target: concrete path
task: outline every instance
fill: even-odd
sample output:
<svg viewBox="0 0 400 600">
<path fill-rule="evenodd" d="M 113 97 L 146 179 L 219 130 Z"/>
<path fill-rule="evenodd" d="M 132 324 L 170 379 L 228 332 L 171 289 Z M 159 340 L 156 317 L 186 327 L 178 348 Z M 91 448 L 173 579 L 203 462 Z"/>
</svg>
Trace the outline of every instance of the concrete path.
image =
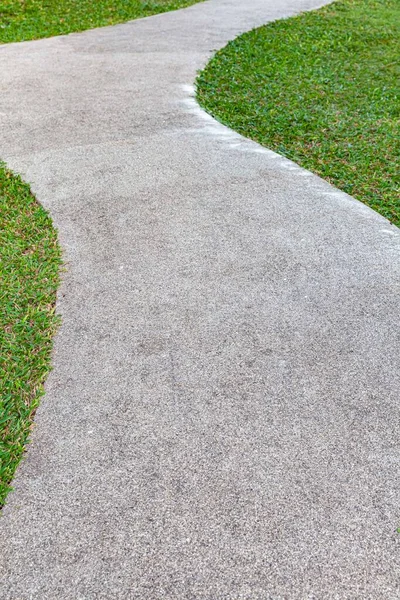
<svg viewBox="0 0 400 600">
<path fill-rule="evenodd" d="M 316 6 L 317 0 L 213 0 L 179 12 L 81 34 L 0 48 L 1 156 L 27 179 L 56 222 L 69 267 L 58 300 L 64 323 L 56 341 L 53 371 L 37 418 L 33 439 L 0 522 L 0 600 L 137 600 L 400 599 L 399 412 L 400 341 L 399 334 L 400 234 L 388 221 L 293 164 L 218 125 L 197 108 L 190 86 L 212 51 L 241 32 L 269 20 Z"/>
</svg>

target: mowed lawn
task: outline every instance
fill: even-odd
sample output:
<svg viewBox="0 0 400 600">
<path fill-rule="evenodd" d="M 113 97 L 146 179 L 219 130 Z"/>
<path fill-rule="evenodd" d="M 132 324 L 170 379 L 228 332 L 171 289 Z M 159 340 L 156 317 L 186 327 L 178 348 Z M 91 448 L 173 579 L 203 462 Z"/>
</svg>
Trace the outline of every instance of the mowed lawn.
<svg viewBox="0 0 400 600">
<path fill-rule="evenodd" d="M 115 24 L 168 11 L 186 7 L 200 0 L 0 0 L 0 43 L 12 42 L 42 38 L 86 30 L 92 28 Z"/>
<path fill-rule="evenodd" d="M 43 383 L 49 371 L 49 363 L 53 334 L 56 328 L 55 303 L 61 257 L 56 234 L 49 217 L 32 195 L 28 186 L 0 164 L 0 385 L 0 506 L 4 501 L 12 477 L 23 452 L 30 430 L 33 415 L 43 391 Z"/>
<path fill-rule="evenodd" d="M 287 157 L 324 178 L 342 190 L 354 196 L 400 226 L 400 0 L 344 0 L 336 2 L 317 11 L 269 24 L 241 36 L 218 52 L 199 76 L 197 83 L 198 100 L 205 109 L 226 125 Z"/>
</svg>

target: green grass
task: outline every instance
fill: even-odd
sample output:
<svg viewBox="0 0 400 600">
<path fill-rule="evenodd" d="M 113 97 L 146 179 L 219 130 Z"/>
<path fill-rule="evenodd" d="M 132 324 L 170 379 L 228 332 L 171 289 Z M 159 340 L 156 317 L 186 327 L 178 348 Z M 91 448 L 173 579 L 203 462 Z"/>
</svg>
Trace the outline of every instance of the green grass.
<svg viewBox="0 0 400 600">
<path fill-rule="evenodd" d="M 198 100 L 203 107 L 223 123 L 300 164 L 367 204 L 399 226 L 400 222 L 400 42 L 400 0 L 342 0 L 314 12 L 269 24 L 241 36 L 217 53 L 197 79 Z"/>
<path fill-rule="evenodd" d="M 81 31 L 92 28 L 115 24 L 133 19 L 152 15 L 188 6 L 199 0 L 0 0 L 0 43 L 14 42 L 41 38 Z"/>
<path fill-rule="evenodd" d="M 61 256 L 56 233 L 46 212 L 36 201 L 27 185 L 0 164 L 0 391 L 0 507 L 4 502 L 11 479 L 22 455 L 30 430 L 34 413 L 43 390 L 43 383 L 48 373 L 52 339 L 58 320 L 55 314 L 55 302 Z"/>
</svg>

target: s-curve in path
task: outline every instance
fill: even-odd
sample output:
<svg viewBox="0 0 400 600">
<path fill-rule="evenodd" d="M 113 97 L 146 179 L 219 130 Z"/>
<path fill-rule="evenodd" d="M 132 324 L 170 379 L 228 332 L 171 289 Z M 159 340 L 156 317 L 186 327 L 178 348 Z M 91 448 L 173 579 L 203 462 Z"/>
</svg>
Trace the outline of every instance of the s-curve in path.
<svg viewBox="0 0 400 600">
<path fill-rule="evenodd" d="M 58 299 L 64 323 L 55 341 L 54 364 L 26 458 L 20 467 L 0 523 L 0 600 L 166 600 L 399 599 L 400 535 L 399 429 L 400 355 L 399 328 L 400 232 L 374 212 L 289 162 L 217 124 L 199 110 L 190 91 L 197 72 L 213 51 L 244 30 L 319 4 L 311 0 L 213 0 L 182 11 L 85 33 L 0 48 L 1 156 L 29 182 L 57 225 L 68 268 Z"/>
</svg>

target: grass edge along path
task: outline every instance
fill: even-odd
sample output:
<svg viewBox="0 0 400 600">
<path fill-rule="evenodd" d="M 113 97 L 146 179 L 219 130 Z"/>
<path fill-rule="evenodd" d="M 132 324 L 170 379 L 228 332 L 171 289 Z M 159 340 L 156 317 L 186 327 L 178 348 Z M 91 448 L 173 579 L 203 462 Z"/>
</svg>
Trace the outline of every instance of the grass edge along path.
<svg viewBox="0 0 400 600">
<path fill-rule="evenodd" d="M 28 441 L 35 411 L 44 392 L 44 383 L 49 372 L 53 337 L 59 321 L 55 313 L 56 292 L 59 284 L 59 272 L 62 261 L 56 233 L 49 216 L 32 195 L 29 186 L 0 162 L 0 509 L 4 504 L 14 473 L 23 455 L 25 446 Z M 2 0 L 0 6 L 0 44 L 31 40 L 82 31 L 96 27 L 105 26 L 190 6 L 201 0 L 100 0 L 95 3 L 85 0 Z"/>
<path fill-rule="evenodd" d="M 58 286 L 61 261 L 61 251 L 57 241 L 57 234 L 47 213 L 32 195 L 29 186 L 0 163 L 0 360 L 0 508 L 4 503 L 12 478 L 24 451 L 24 447 L 28 440 L 34 414 L 44 390 L 43 385 L 49 372 L 53 337 L 59 320 L 55 313 L 56 290 Z"/>
<path fill-rule="evenodd" d="M 95 0 L 43 0 L 0 0 L 0 43 L 24 41 L 78 32 L 99 27 L 112 25 L 165 12 L 187 7 L 203 0 Z"/>
<path fill-rule="evenodd" d="M 400 106 L 400 54 L 398 42 L 400 38 L 400 15 L 398 0 L 341 0 L 312 12 L 271 23 L 240 36 L 216 54 L 197 78 L 197 97 L 201 106 L 221 122 L 242 134 L 285 156 L 363 202 L 400 227 L 400 132 L 399 128 Z"/>
</svg>

